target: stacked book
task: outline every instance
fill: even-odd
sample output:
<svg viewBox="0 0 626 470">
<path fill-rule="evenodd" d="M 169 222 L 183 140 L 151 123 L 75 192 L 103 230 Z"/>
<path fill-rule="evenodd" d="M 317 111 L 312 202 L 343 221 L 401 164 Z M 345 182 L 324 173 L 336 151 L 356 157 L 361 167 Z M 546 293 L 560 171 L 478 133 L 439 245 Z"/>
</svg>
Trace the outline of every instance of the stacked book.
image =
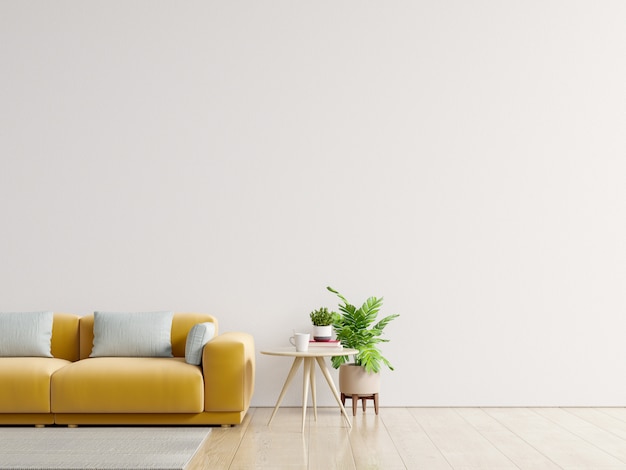
<svg viewBox="0 0 626 470">
<path fill-rule="evenodd" d="M 340 341 L 339 340 L 331 339 L 333 340 L 323 341 L 318 341 L 312 340 L 309 342 L 309 346 L 317 348 L 317 347 L 342 349 L 343 347 Z"/>
</svg>

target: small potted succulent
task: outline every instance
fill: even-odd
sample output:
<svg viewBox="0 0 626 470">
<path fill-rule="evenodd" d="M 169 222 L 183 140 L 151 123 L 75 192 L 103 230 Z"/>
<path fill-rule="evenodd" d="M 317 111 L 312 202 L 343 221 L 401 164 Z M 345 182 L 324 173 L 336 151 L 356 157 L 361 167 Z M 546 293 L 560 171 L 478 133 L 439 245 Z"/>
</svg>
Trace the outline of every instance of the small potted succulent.
<svg viewBox="0 0 626 470">
<path fill-rule="evenodd" d="M 315 341 L 321 341 L 323 342 L 330 341 L 332 337 L 333 325 L 339 315 L 335 312 L 331 312 L 326 307 L 322 307 L 311 312 L 310 316 L 313 326 L 313 337 Z"/>
</svg>

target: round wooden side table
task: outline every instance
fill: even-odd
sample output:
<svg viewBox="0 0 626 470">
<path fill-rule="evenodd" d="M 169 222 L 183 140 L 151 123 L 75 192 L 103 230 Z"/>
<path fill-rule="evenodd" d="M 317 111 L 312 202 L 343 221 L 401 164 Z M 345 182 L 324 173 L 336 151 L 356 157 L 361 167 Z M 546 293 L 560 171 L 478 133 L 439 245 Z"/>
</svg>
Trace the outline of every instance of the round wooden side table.
<svg viewBox="0 0 626 470">
<path fill-rule="evenodd" d="M 325 362 L 325 358 L 334 356 L 353 355 L 357 354 L 359 350 L 344 348 L 339 348 L 319 347 L 311 346 L 307 352 L 297 352 L 294 347 L 288 347 L 278 348 L 261 351 L 261 354 L 277 356 L 285 356 L 294 358 L 293 362 L 268 423 L 270 425 L 281 403 L 288 388 L 300 365 L 304 363 L 303 375 L 302 404 L 302 431 L 304 431 L 309 386 L 310 386 L 315 418 L 317 420 L 315 377 L 315 363 L 317 363 L 349 427 L 351 427 L 351 423 Z"/>
</svg>

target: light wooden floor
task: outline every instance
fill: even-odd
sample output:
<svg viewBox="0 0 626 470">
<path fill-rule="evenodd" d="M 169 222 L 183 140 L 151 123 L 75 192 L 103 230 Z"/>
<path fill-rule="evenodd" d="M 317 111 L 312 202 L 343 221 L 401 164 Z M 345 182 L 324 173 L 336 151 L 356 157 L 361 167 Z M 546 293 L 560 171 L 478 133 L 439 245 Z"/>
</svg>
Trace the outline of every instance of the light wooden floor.
<svg viewBox="0 0 626 470">
<path fill-rule="evenodd" d="M 280 408 L 271 426 L 267 427 L 272 408 L 251 409 L 243 424 L 232 428 L 213 428 L 202 458 L 202 469 L 354 469 L 497 470 L 512 469 L 545 470 L 563 469 L 626 470 L 626 408 L 381 408 L 378 418 L 370 408 L 364 415 L 359 408 L 351 430 L 343 423 L 337 408 L 318 408 L 318 421 L 314 422 L 312 410 L 308 411 L 305 432 L 301 433 L 301 408 Z"/>
</svg>

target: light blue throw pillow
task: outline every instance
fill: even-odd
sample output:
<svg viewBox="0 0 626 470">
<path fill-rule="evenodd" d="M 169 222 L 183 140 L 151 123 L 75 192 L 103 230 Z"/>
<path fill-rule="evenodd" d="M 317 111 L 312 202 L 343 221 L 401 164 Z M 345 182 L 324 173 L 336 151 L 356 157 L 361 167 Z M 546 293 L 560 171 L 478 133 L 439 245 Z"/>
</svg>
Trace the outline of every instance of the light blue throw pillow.
<svg viewBox="0 0 626 470">
<path fill-rule="evenodd" d="M 201 365 L 203 348 L 215 335 L 215 325 L 211 321 L 194 325 L 190 331 L 187 337 L 185 351 L 185 359 L 187 363 L 195 365 Z"/>
<path fill-rule="evenodd" d="M 174 313 L 169 311 L 155 312 L 102 312 L 96 311 L 94 315 L 94 339 L 91 357 L 172 357 L 171 336 L 172 321 Z"/>
<path fill-rule="evenodd" d="M 51 342 L 53 319 L 53 312 L 47 311 L 45 312 L 12 312 L 0 313 L 0 357 L 53 357 L 51 353 Z"/>
</svg>

